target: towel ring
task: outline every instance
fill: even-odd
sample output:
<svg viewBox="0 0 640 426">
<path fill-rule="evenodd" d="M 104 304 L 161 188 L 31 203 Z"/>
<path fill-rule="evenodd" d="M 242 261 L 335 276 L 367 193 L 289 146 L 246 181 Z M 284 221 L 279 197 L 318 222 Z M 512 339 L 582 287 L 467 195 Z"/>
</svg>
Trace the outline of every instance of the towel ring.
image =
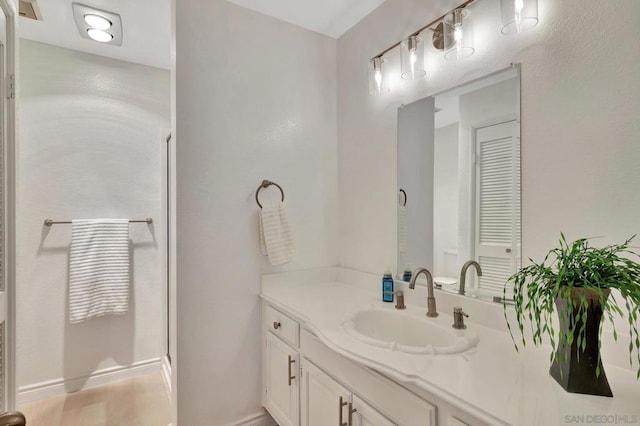
<svg viewBox="0 0 640 426">
<path fill-rule="evenodd" d="M 264 188 L 266 188 L 272 185 L 276 186 L 280 191 L 281 193 L 281 201 L 284 201 L 285 195 L 283 190 L 281 186 L 274 182 L 267 180 L 263 180 L 259 187 L 257 189 L 255 195 L 255 199 L 259 207 L 261 208 L 263 207 L 258 198 L 260 191 Z"/>
<path fill-rule="evenodd" d="M 399 192 L 404 195 L 404 203 L 402 205 L 403 207 L 407 205 L 407 195 L 405 190 L 401 189 L 400 188 Z"/>
</svg>

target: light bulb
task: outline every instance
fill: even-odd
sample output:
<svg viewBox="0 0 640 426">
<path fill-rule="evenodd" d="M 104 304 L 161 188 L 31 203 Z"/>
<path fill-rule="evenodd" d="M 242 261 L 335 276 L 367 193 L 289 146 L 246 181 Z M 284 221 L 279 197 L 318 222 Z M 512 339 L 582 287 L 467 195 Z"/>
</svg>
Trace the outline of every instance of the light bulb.
<svg viewBox="0 0 640 426">
<path fill-rule="evenodd" d="M 515 18 L 514 16 L 516 27 L 517 25 L 517 31 L 519 34 L 522 30 L 522 13 L 524 6 L 524 1 L 522 0 L 514 0 L 515 2 L 514 6 L 515 14 Z"/>
<path fill-rule="evenodd" d="M 463 11 L 460 9 L 456 9 L 454 12 L 454 18 L 453 25 L 454 29 L 453 33 L 454 41 L 456 49 L 456 54 L 459 59 L 463 57 L 462 51 L 463 31 L 462 25 L 463 19 Z"/>
<path fill-rule="evenodd" d="M 456 27 L 454 30 L 454 38 L 456 46 L 457 55 L 460 60 L 463 57 L 462 50 L 463 31 L 461 25 L 460 27 Z"/>
<path fill-rule="evenodd" d="M 382 89 L 382 74 L 380 69 L 376 69 L 375 72 L 374 77 L 376 84 L 378 92 L 380 92 Z"/>
<path fill-rule="evenodd" d="M 456 43 L 459 43 L 463 38 L 463 30 L 461 26 L 457 26 L 454 30 L 454 39 Z"/>
<path fill-rule="evenodd" d="M 382 63 L 382 58 L 374 58 L 373 63 L 373 72 L 374 70 L 373 77 L 374 82 L 373 94 L 380 95 L 383 91 L 383 86 Z"/>
<path fill-rule="evenodd" d="M 524 32 L 536 26 L 538 22 L 538 0 L 501 0 L 502 29 L 501 32 L 506 35 L 517 34 Z"/>
<path fill-rule="evenodd" d="M 417 60 L 417 56 L 415 50 L 414 50 L 410 52 L 410 66 L 412 75 L 412 79 L 414 77 L 415 73 L 415 68 Z"/>
<path fill-rule="evenodd" d="M 112 22 L 105 18 L 101 16 L 94 14 L 86 14 L 83 18 L 87 24 L 91 27 L 96 29 L 103 30 L 109 29 L 112 25 Z"/>
<path fill-rule="evenodd" d="M 99 42 L 106 43 L 111 41 L 114 37 L 113 35 L 105 31 L 93 28 L 87 30 L 88 35 L 94 40 Z"/>
</svg>

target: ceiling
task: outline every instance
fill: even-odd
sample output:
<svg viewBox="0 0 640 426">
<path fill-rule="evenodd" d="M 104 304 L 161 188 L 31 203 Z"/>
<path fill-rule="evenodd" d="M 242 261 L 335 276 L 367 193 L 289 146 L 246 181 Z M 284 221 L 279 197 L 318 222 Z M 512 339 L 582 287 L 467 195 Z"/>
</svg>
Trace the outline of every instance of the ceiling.
<svg viewBox="0 0 640 426">
<path fill-rule="evenodd" d="M 382 4 L 386 0 L 226 0 L 233 3 L 273 17 L 334 38 L 338 38 L 372 11 Z"/>
<path fill-rule="evenodd" d="M 43 17 L 43 22 L 20 17 L 19 28 L 20 37 L 27 39 L 130 62 L 166 69 L 170 69 L 170 53 L 171 31 L 170 24 L 171 0 L 38 0 L 38 5 Z M 336 39 L 386 0 L 226 0 L 238 5 L 334 38 Z M 123 46 L 108 45 L 89 40 L 81 37 L 75 24 L 72 9 L 73 1 L 121 15 L 123 28 Z"/>
<path fill-rule="evenodd" d="M 123 30 L 123 41 L 122 46 L 107 45 L 90 40 L 81 37 L 75 23 L 72 11 L 73 0 L 37 0 L 44 21 L 36 21 L 20 17 L 19 28 L 19 36 L 23 38 L 130 62 L 166 69 L 170 69 L 171 15 L 171 0 L 76 0 L 79 3 L 121 15 Z"/>
</svg>

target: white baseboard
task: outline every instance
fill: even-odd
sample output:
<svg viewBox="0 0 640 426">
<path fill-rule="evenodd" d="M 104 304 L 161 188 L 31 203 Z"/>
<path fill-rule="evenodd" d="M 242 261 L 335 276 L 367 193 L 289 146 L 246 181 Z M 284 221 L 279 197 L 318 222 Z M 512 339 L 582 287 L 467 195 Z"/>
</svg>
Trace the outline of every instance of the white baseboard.
<svg viewBox="0 0 640 426">
<path fill-rule="evenodd" d="M 62 378 L 20 387 L 18 391 L 18 404 L 21 404 L 56 396 L 62 395 L 83 389 L 87 389 L 123 380 L 134 378 L 138 376 L 155 373 L 162 370 L 162 358 L 156 358 L 149 360 L 138 362 L 128 366 L 117 366 L 95 371 L 89 375 L 68 379 Z"/>
<path fill-rule="evenodd" d="M 169 399 L 171 402 L 172 394 L 172 390 L 171 392 L 172 384 L 172 369 L 171 365 L 167 356 L 163 356 L 161 360 L 161 364 L 163 380 L 165 387 L 166 392 Z"/>
<path fill-rule="evenodd" d="M 260 412 L 247 417 L 227 426 L 277 426 L 276 422 L 275 422 L 264 409 Z"/>
</svg>

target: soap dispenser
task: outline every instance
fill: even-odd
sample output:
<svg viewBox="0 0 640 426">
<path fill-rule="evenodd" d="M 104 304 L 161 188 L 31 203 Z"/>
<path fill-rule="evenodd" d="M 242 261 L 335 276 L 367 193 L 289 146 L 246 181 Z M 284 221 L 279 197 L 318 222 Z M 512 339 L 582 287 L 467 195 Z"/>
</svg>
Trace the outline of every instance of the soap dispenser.
<svg viewBox="0 0 640 426">
<path fill-rule="evenodd" d="M 412 277 L 412 271 L 411 264 L 407 264 L 404 269 L 402 280 L 406 282 L 410 282 Z"/>
<path fill-rule="evenodd" d="M 394 298 L 393 291 L 394 293 L 394 283 L 391 270 L 387 268 L 383 275 L 382 282 L 382 300 L 385 302 L 393 302 Z"/>
</svg>

